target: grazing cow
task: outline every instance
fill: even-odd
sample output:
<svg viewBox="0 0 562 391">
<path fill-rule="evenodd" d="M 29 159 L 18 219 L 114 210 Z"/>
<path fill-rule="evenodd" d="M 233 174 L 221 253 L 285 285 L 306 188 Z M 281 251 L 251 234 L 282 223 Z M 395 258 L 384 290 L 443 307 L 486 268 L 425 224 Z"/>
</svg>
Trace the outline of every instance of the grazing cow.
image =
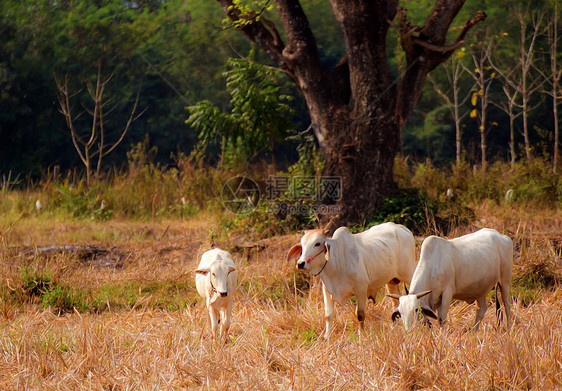
<svg viewBox="0 0 562 391">
<path fill-rule="evenodd" d="M 409 294 L 401 297 L 394 294 L 388 295 L 400 301 L 392 316 L 393 320 L 400 316 L 407 331 L 411 328 L 416 319 L 420 318 L 427 323 L 427 316 L 437 319 L 434 310 L 438 311 L 440 324 L 445 323 L 450 304 L 454 298 L 470 303 L 477 301 L 476 317 L 473 328 L 477 330 L 487 308 L 486 295 L 496 286 L 496 308 L 499 324 L 501 313 L 497 293 L 497 284 L 500 289 L 508 328 L 510 323 L 510 290 L 513 256 L 513 244 L 510 238 L 497 232 L 496 230 L 484 228 L 476 232 L 449 240 L 434 236 L 430 236 L 423 241 L 421 248 L 420 259 L 411 282 Z"/>
<path fill-rule="evenodd" d="M 352 235 L 346 226 L 338 228 L 330 240 L 322 229 L 306 231 L 299 244 L 292 247 L 287 256 L 288 260 L 299 258 L 296 264 L 298 269 L 303 269 L 322 279 L 325 310 L 326 327 L 324 337 L 329 341 L 333 328 L 334 300 L 341 304 L 354 295 L 357 299 L 356 314 L 362 333 L 364 329 L 364 323 L 367 298 L 374 300 L 379 289 L 385 284 L 389 293 L 399 294 L 398 285 L 400 281 L 410 283 L 416 265 L 415 254 L 415 240 L 412 234 L 406 227 L 389 222 L 375 226 L 364 232 Z"/>
<path fill-rule="evenodd" d="M 220 337 L 225 338 L 228 332 L 230 325 L 231 312 L 233 304 L 233 298 L 237 285 L 237 271 L 231 256 L 228 252 L 218 249 L 213 249 L 206 252 L 202 255 L 201 261 L 196 271 L 196 284 L 197 290 L 202 297 L 206 299 L 206 303 L 209 313 L 213 338 L 216 339 L 217 335 L 217 328 L 220 323 Z"/>
</svg>

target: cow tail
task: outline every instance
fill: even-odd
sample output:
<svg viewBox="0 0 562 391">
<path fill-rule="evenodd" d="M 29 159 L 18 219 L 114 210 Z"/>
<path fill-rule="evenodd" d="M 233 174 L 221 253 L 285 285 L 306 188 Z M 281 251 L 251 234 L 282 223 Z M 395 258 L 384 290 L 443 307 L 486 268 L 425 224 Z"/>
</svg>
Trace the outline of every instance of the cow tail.
<svg viewBox="0 0 562 391">
<path fill-rule="evenodd" d="M 502 318 L 502 314 L 499 300 L 498 296 L 498 292 L 500 285 L 501 284 L 497 283 L 495 289 L 495 297 L 496 309 L 497 323 L 499 328 Z"/>
</svg>

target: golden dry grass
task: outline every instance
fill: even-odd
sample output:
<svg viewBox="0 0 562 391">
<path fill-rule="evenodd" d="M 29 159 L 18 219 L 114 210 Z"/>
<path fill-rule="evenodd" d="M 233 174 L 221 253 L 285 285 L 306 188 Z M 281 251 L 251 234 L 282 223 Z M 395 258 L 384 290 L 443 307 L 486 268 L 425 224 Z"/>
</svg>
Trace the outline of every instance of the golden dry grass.
<svg viewBox="0 0 562 391">
<path fill-rule="evenodd" d="M 180 389 L 243 390 L 393 390 L 426 389 L 451 390 L 525 389 L 548 390 L 562 389 L 562 288 L 558 285 L 562 262 L 554 236 L 562 233 L 557 227 L 559 216 L 525 217 L 522 211 L 504 216 L 493 210 L 478 210 L 480 219 L 473 228 L 459 229 L 455 235 L 484 224 L 515 234 L 516 251 L 514 279 L 547 270 L 552 275 L 556 284 L 533 290 L 514 289 L 513 311 L 514 323 L 510 329 L 497 328 L 494 311 L 489 309 L 479 331 L 468 331 L 474 318 L 474 306 L 459 302 L 452 306 L 447 328 L 418 329 L 406 334 L 401 326 L 390 322 L 392 304 L 385 299 L 369 305 L 366 320 L 367 336 L 359 340 L 352 305 L 337 306 L 333 341 L 329 345 L 322 340 L 323 306 L 317 282 L 303 293 L 298 292 L 303 278 L 283 262 L 284 253 L 300 236 L 292 235 L 260 241 L 258 247 L 240 248 L 232 254 L 240 269 L 240 284 L 233 312 L 233 323 L 228 343 L 219 346 L 210 339 L 206 309 L 195 293 L 192 272 L 202 252 L 210 247 L 208 229 L 214 224 L 206 215 L 197 220 L 156 223 L 113 222 L 101 223 L 67 223 L 37 219 L 22 220 L 6 231 L 7 224 L 0 229 L 0 264 L 4 294 L 0 307 L 0 390 L 176 390 Z M 17 291 L 22 269 L 32 266 L 37 270 L 49 270 L 57 281 L 80 290 L 96 289 L 103 286 L 134 283 L 138 293 L 129 307 L 107 308 L 100 312 L 69 312 L 58 315 L 36 303 L 11 300 L 11 292 Z M 87 244 L 120 249 L 126 254 L 121 269 L 100 268 L 67 254 L 45 257 L 22 255 L 22 248 L 52 245 Z M 232 248 L 243 239 L 233 238 L 221 245 Z M 541 269 L 532 269 L 535 264 L 546 265 Z"/>
</svg>

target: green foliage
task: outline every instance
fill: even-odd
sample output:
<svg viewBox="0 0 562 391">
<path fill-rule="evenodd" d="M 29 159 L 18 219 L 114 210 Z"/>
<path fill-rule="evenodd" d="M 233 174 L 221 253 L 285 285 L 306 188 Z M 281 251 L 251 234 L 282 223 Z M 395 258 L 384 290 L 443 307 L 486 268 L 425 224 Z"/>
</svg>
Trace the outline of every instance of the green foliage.
<svg viewBox="0 0 562 391">
<path fill-rule="evenodd" d="M 111 309 L 127 309 L 134 308 L 140 305 L 148 305 L 154 308 L 161 308 L 169 310 L 178 310 L 192 304 L 197 300 L 196 295 L 189 282 L 171 281 L 148 282 L 144 283 L 136 282 L 128 282 L 102 285 L 95 288 L 88 288 L 73 286 L 60 282 L 47 270 L 40 271 L 36 265 L 32 265 L 23 269 L 20 274 L 21 282 L 19 283 L 20 289 L 13 291 L 9 294 L 3 293 L 4 300 L 19 301 L 25 303 L 30 302 L 38 304 L 45 308 L 49 308 L 55 313 L 59 314 L 77 311 L 99 313 Z"/>
<path fill-rule="evenodd" d="M 310 127 L 304 131 L 300 132 L 293 131 L 294 134 L 287 137 L 287 141 L 296 141 L 297 143 L 298 161 L 287 169 L 289 174 L 294 177 L 315 177 L 322 174 L 324 166 L 324 161 L 315 139 Z"/>
<path fill-rule="evenodd" d="M 274 143 L 282 140 L 285 133 L 292 125 L 288 117 L 293 111 L 286 102 L 290 100 L 289 96 L 280 94 L 280 87 L 277 80 L 279 76 L 277 71 L 259 64 L 253 61 L 253 52 L 251 52 L 248 60 L 229 59 L 227 62 L 228 70 L 223 73 L 230 96 L 231 112 L 225 113 L 209 101 L 201 101 L 194 105 L 187 108 L 190 114 L 187 123 L 199 131 L 200 147 L 203 151 L 213 144 L 219 143 L 222 157 L 235 156 L 239 159 L 247 160 L 264 148 L 273 151 Z"/>
<path fill-rule="evenodd" d="M 83 220 L 105 221 L 114 218 L 138 219 L 187 218 L 207 208 L 209 202 L 218 198 L 221 189 L 215 184 L 223 182 L 232 173 L 204 166 L 200 161 L 180 154 L 176 159 L 174 168 L 166 168 L 152 162 L 156 150 L 146 140 L 134 147 L 129 154 L 129 168 L 110 177 L 94 182 L 90 187 L 86 186 L 84 179 L 79 176 L 69 176 L 60 180 L 47 182 L 37 189 L 17 195 L 11 192 L 0 199 L 0 211 L 10 212 L 15 217 L 17 213 L 60 215 L 64 218 Z M 39 212 L 34 207 L 38 198 L 44 206 Z"/>
<path fill-rule="evenodd" d="M 75 185 L 69 184 L 68 182 L 53 185 L 61 195 L 59 199 L 59 206 L 68 212 L 72 217 L 80 219 L 107 220 L 111 217 L 113 213 L 112 208 L 108 206 L 106 201 L 101 197 L 103 193 L 103 187 L 101 184 L 88 188 L 83 181 Z"/>
<path fill-rule="evenodd" d="M 267 11 L 271 11 L 274 7 L 270 0 L 249 1 L 239 0 L 233 0 L 233 4 L 229 6 L 227 10 L 231 12 L 237 11 L 240 15 L 240 19 L 233 22 L 227 18 L 223 19 L 223 23 L 226 27 L 231 25 L 237 29 L 241 29 L 246 26 L 254 22 L 258 22 L 261 18 L 261 14 Z"/>
<path fill-rule="evenodd" d="M 234 234 L 244 234 L 254 239 L 259 239 L 288 234 L 299 230 L 315 228 L 315 217 L 311 211 L 310 206 L 305 204 L 298 204 L 290 205 L 286 204 L 281 201 L 277 202 L 261 201 L 259 205 L 253 210 L 245 214 L 235 214 L 229 213 L 222 216 L 219 222 L 219 230 L 213 234 L 217 239 Z M 295 209 L 297 213 L 287 214 L 285 207 Z"/>
<path fill-rule="evenodd" d="M 45 308 L 49 308 L 56 313 L 67 313 L 76 310 L 81 312 L 92 311 L 100 311 L 105 303 L 94 298 L 90 298 L 87 294 L 71 287 L 66 286 L 56 281 L 48 270 L 42 271 L 37 270 L 37 266 L 32 266 L 22 269 L 21 274 L 21 289 L 24 294 L 23 299 L 28 299 L 32 301 L 37 301 Z"/>
<path fill-rule="evenodd" d="M 22 283 L 22 288 L 25 293 L 26 294 L 31 297 L 41 297 L 50 290 L 53 285 L 53 278 L 48 271 L 39 272 L 33 267 L 28 267 L 21 270 L 20 275 Z"/>
<path fill-rule="evenodd" d="M 414 232 L 414 234 L 422 234 L 428 231 L 429 225 L 437 211 L 437 207 L 425 196 L 414 190 L 405 190 L 400 192 L 396 195 L 385 199 L 381 205 L 371 217 L 367 226 L 367 228 L 377 224 L 390 221 L 404 225 Z"/>
<path fill-rule="evenodd" d="M 517 163 L 513 171 L 508 163 L 502 162 L 497 162 L 491 165 L 486 172 L 472 168 L 467 164 L 453 165 L 450 169 L 444 168 L 439 169 L 430 163 L 412 163 L 407 159 L 398 157 L 395 161 L 395 179 L 400 188 L 414 188 L 425 194 L 432 200 L 442 205 L 447 203 L 465 206 L 480 203 L 485 200 L 490 200 L 496 203 L 513 202 L 536 206 L 558 206 L 562 204 L 562 187 L 559 175 L 553 175 L 550 163 L 544 159 L 536 158 L 529 163 Z M 506 200 L 506 192 L 511 189 L 514 195 L 510 200 Z M 451 189 L 453 193 L 453 199 L 446 198 L 447 189 Z"/>
<path fill-rule="evenodd" d="M 85 295 L 71 288 L 56 284 L 48 290 L 45 293 L 42 297 L 42 306 L 46 308 L 51 308 L 54 312 L 63 313 L 73 312 L 75 309 L 80 312 L 84 312 L 88 310 L 88 305 L 85 300 Z"/>
</svg>

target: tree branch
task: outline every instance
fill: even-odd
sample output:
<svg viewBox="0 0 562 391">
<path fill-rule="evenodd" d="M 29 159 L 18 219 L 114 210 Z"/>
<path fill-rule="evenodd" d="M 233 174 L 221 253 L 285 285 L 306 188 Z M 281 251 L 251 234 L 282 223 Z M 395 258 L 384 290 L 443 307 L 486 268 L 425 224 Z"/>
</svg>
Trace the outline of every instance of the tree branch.
<svg viewBox="0 0 562 391">
<path fill-rule="evenodd" d="M 140 94 L 140 86 L 139 88 L 136 97 L 134 105 L 132 109 L 124 130 L 121 134 L 119 139 L 107 150 L 101 154 L 101 157 L 105 156 L 113 151 L 122 141 L 127 133 L 129 129 L 131 124 L 141 116 L 149 107 L 145 108 L 142 112 L 135 116 L 135 113 L 138 107 L 139 100 Z M 100 150 L 101 152 L 101 147 Z"/>
<path fill-rule="evenodd" d="M 275 29 L 272 31 L 265 26 L 263 22 L 256 20 L 257 14 L 249 15 L 243 15 L 239 8 L 235 6 L 232 0 L 217 0 L 226 14 L 233 23 L 242 22 L 238 28 L 251 40 L 264 50 L 275 63 L 282 68 L 287 68 L 282 53 L 284 45 Z M 266 23 L 271 29 L 272 22 L 267 21 Z"/>
<path fill-rule="evenodd" d="M 55 74 L 55 82 L 57 86 L 58 92 L 58 98 L 61 109 L 60 111 L 65 117 L 65 119 L 71 133 L 71 137 L 74 146 L 83 164 L 87 165 L 87 160 L 82 152 L 80 147 L 78 143 L 85 145 L 85 142 L 80 138 L 75 129 L 72 117 L 72 109 L 70 103 L 70 96 L 68 84 L 69 82 L 69 78 L 68 74 L 65 74 L 64 82 L 63 84 Z"/>
<path fill-rule="evenodd" d="M 451 57 L 456 49 L 463 45 L 465 36 L 477 23 L 486 19 L 486 14 L 482 12 L 477 13 L 475 17 L 465 23 L 461 32 L 453 44 L 446 45 L 446 36 L 452 22 L 465 1 L 459 0 L 450 1 L 442 0 L 437 0 L 423 27 L 413 26 L 407 18 L 407 10 L 402 7 L 398 9 L 398 27 L 389 22 L 399 32 L 401 45 L 406 54 L 407 68 L 404 75 L 402 85 L 409 85 L 407 93 L 399 89 L 398 94 L 397 109 L 403 118 L 407 118 L 421 95 L 423 84 L 428 73 Z M 411 99 L 412 92 L 416 94 L 416 99 Z"/>
<path fill-rule="evenodd" d="M 277 0 L 282 23 L 287 35 L 287 43 L 282 53 L 285 59 L 290 62 L 301 62 L 305 61 L 318 67 L 321 68 L 319 56 L 315 39 L 313 34 L 310 28 L 308 20 L 298 0 Z"/>
</svg>

